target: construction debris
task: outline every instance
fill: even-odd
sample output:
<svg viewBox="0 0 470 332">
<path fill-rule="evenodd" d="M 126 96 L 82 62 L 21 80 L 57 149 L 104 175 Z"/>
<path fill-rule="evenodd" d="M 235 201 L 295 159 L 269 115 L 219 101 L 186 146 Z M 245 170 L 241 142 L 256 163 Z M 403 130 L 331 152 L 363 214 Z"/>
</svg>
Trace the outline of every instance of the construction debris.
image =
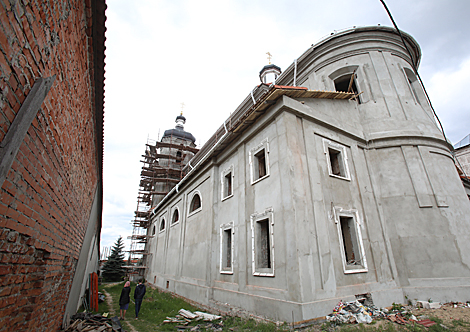
<svg viewBox="0 0 470 332">
<path fill-rule="evenodd" d="M 167 317 L 162 323 L 176 323 L 181 325 L 175 326 L 178 331 L 199 331 L 203 329 L 207 330 L 216 331 L 222 331 L 223 326 L 223 322 L 215 323 L 199 324 L 195 326 L 188 326 L 191 322 L 196 321 L 200 321 L 211 322 L 217 319 L 222 319 L 222 317 L 217 315 L 197 311 L 193 313 L 191 311 L 183 309 L 179 309 L 179 314 L 174 317 Z"/>
<path fill-rule="evenodd" d="M 107 318 L 99 314 L 83 313 L 77 313 L 71 317 L 71 321 L 69 327 L 64 331 L 69 332 L 125 332 L 121 325 L 118 317 Z"/>
<path fill-rule="evenodd" d="M 387 316 L 384 312 L 378 309 L 374 305 L 366 306 L 357 301 L 348 302 L 344 303 L 340 301 L 335 307 L 332 314 L 326 316 L 327 321 L 341 324 L 346 323 L 366 323 L 368 324 L 372 322 L 374 318 L 383 318 Z"/>
</svg>

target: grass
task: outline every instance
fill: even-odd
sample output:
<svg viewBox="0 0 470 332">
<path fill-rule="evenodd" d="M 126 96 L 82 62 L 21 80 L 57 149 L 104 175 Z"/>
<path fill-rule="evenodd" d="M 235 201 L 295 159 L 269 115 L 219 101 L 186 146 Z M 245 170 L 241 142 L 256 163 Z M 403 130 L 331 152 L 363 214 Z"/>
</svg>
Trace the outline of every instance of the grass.
<svg viewBox="0 0 470 332">
<path fill-rule="evenodd" d="M 198 310 L 203 311 L 180 298 L 174 297 L 172 294 L 148 287 L 139 314 L 139 319 L 135 321 L 135 306 L 133 302 L 133 295 L 136 284 L 131 282 L 131 302 L 128 310 L 126 314 L 126 320 L 120 322 L 126 330 L 131 330 L 126 322 L 130 322 L 138 332 L 163 331 L 177 331 L 176 327 L 177 323 L 162 324 L 166 317 L 175 317 L 180 309 L 185 309 L 193 312 Z M 260 322 L 250 319 L 243 319 L 236 317 L 223 317 L 223 331 L 231 332 L 230 327 L 235 331 L 251 331 L 260 332 L 283 331 L 289 331 L 289 327 L 277 327 L 274 323 Z M 119 299 L 121 291 L 123 287 L 123 283 L 111 286 L 104 284 L 99 287 L 100 292 L 104 287 L 113 299 L 113 307 L 115 315 L 119 316 Z M 99 304 L 99 313 L 109 312 L 110 308 L 104 302 Z M 199 324 L 204 332 L 207 322 L 200 321 L 190 322 L 191 326 Z M 222 320 L 217 320 L 212 323 L 218 323 Z"/>
</svg>

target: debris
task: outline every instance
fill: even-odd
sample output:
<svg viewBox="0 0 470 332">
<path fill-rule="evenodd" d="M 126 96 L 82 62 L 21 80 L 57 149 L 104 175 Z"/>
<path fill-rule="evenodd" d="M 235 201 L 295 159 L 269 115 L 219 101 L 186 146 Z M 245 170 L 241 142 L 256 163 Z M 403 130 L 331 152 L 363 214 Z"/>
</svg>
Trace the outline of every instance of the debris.
<svg viewBox="0 0 470 332">
<path fill-rule="evenodd" d="M 423 320 L 417 321 L 417 324 L 423 325 L 424 327 L 428 327 L 432 326 L 436 324 L 437 323 L 428 319 Z"/>
<path fill-rule="evenodd" d="M 335 307 L 332 314 L 326 316 L 327 321 L 337 323 L 364 323 L 368 324 L 372 322 L 374 318 L 379 318 L 386 317 L 386 313 L 378 309 L 372 304 L 368 306 L 362 305 L 358 300 L 350 302 L 344 303 L 340 301 Z M 371 300 L 367 299 L 367 303 L 371 303 Z"/>
<path fill-rule="evenodd" d="M 219 316 L 210 314 L 202 312 L 197 311 L 193 314 L 195 314 L 202 317 L 206 321 L 212 321 L 217 319 L 221 319 L 223 317 Z"/>
<path fill-rule="evenodd" d="M 71 317 L 71 323 L 65 331 L 70 332 L 124 332 L 117 316 L 112 318 L 111 319 L 99 314 L 83 313 L 77 313 Z"/>
<path fill-rule="evenodd" d="M 189 319 L 194 319 L 198 317 L 198 315 L 196 314 L 194 314 L 189 311 L 184 309 L 180 309 L 179 312 L 180 315 Z"/>
</svg>

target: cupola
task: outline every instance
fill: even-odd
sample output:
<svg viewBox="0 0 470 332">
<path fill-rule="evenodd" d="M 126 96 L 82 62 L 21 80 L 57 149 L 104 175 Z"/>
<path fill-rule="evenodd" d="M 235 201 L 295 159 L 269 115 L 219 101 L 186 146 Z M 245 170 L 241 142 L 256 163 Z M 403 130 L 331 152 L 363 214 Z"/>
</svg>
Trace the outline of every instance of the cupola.
<svg viewBox="0 0 470 332">
<path fill-rule="evenodd" d="M 259 76 L 262 83 L 269 84 L 274 83 L 281 73 L 281 68 L 273 64 L 271 64 L 271 60 L 272 56 L 269 52 L 265 53 L 268 55 L 269 64 L 264 66 L 262 70 L 260 71 Z"/>
</svg>

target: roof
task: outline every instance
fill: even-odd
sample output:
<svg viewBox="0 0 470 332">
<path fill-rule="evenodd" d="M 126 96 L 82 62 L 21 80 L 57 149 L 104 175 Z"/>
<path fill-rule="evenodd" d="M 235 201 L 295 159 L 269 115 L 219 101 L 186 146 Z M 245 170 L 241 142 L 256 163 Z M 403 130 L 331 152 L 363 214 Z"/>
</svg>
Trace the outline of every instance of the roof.
<svg viewBox="0 0 470 332">
<path fill-rule="evenodd" d="M 268 64 L 270 65 L 265 65 L 262 69 L 259 74 L 261 75 L 264 71 L 271 69 L 275 69 L 279 71 L 280 72 L 281 72 L 281 68 L 273 64 Z"/>
<path fill-rule="evenodd" d="M 183 139 L 190 140 L 194 143 L 196 139 L 195 138 L 191 133 L 187 132 L 184 130 L 176 128 L 172 129 L 170 129 L 165 131 L 163 137 L 161 138 L 168 137 L 172 137 L 170 136 L 182 138 Z"/>
<path fill-rule="evenodd" d="M 454 149 L 457 149 L 462 148 L 466 146 L 470 145 L 470 134 L 469 134 L 457 143 L 454 145 Z"/>
</svg>

